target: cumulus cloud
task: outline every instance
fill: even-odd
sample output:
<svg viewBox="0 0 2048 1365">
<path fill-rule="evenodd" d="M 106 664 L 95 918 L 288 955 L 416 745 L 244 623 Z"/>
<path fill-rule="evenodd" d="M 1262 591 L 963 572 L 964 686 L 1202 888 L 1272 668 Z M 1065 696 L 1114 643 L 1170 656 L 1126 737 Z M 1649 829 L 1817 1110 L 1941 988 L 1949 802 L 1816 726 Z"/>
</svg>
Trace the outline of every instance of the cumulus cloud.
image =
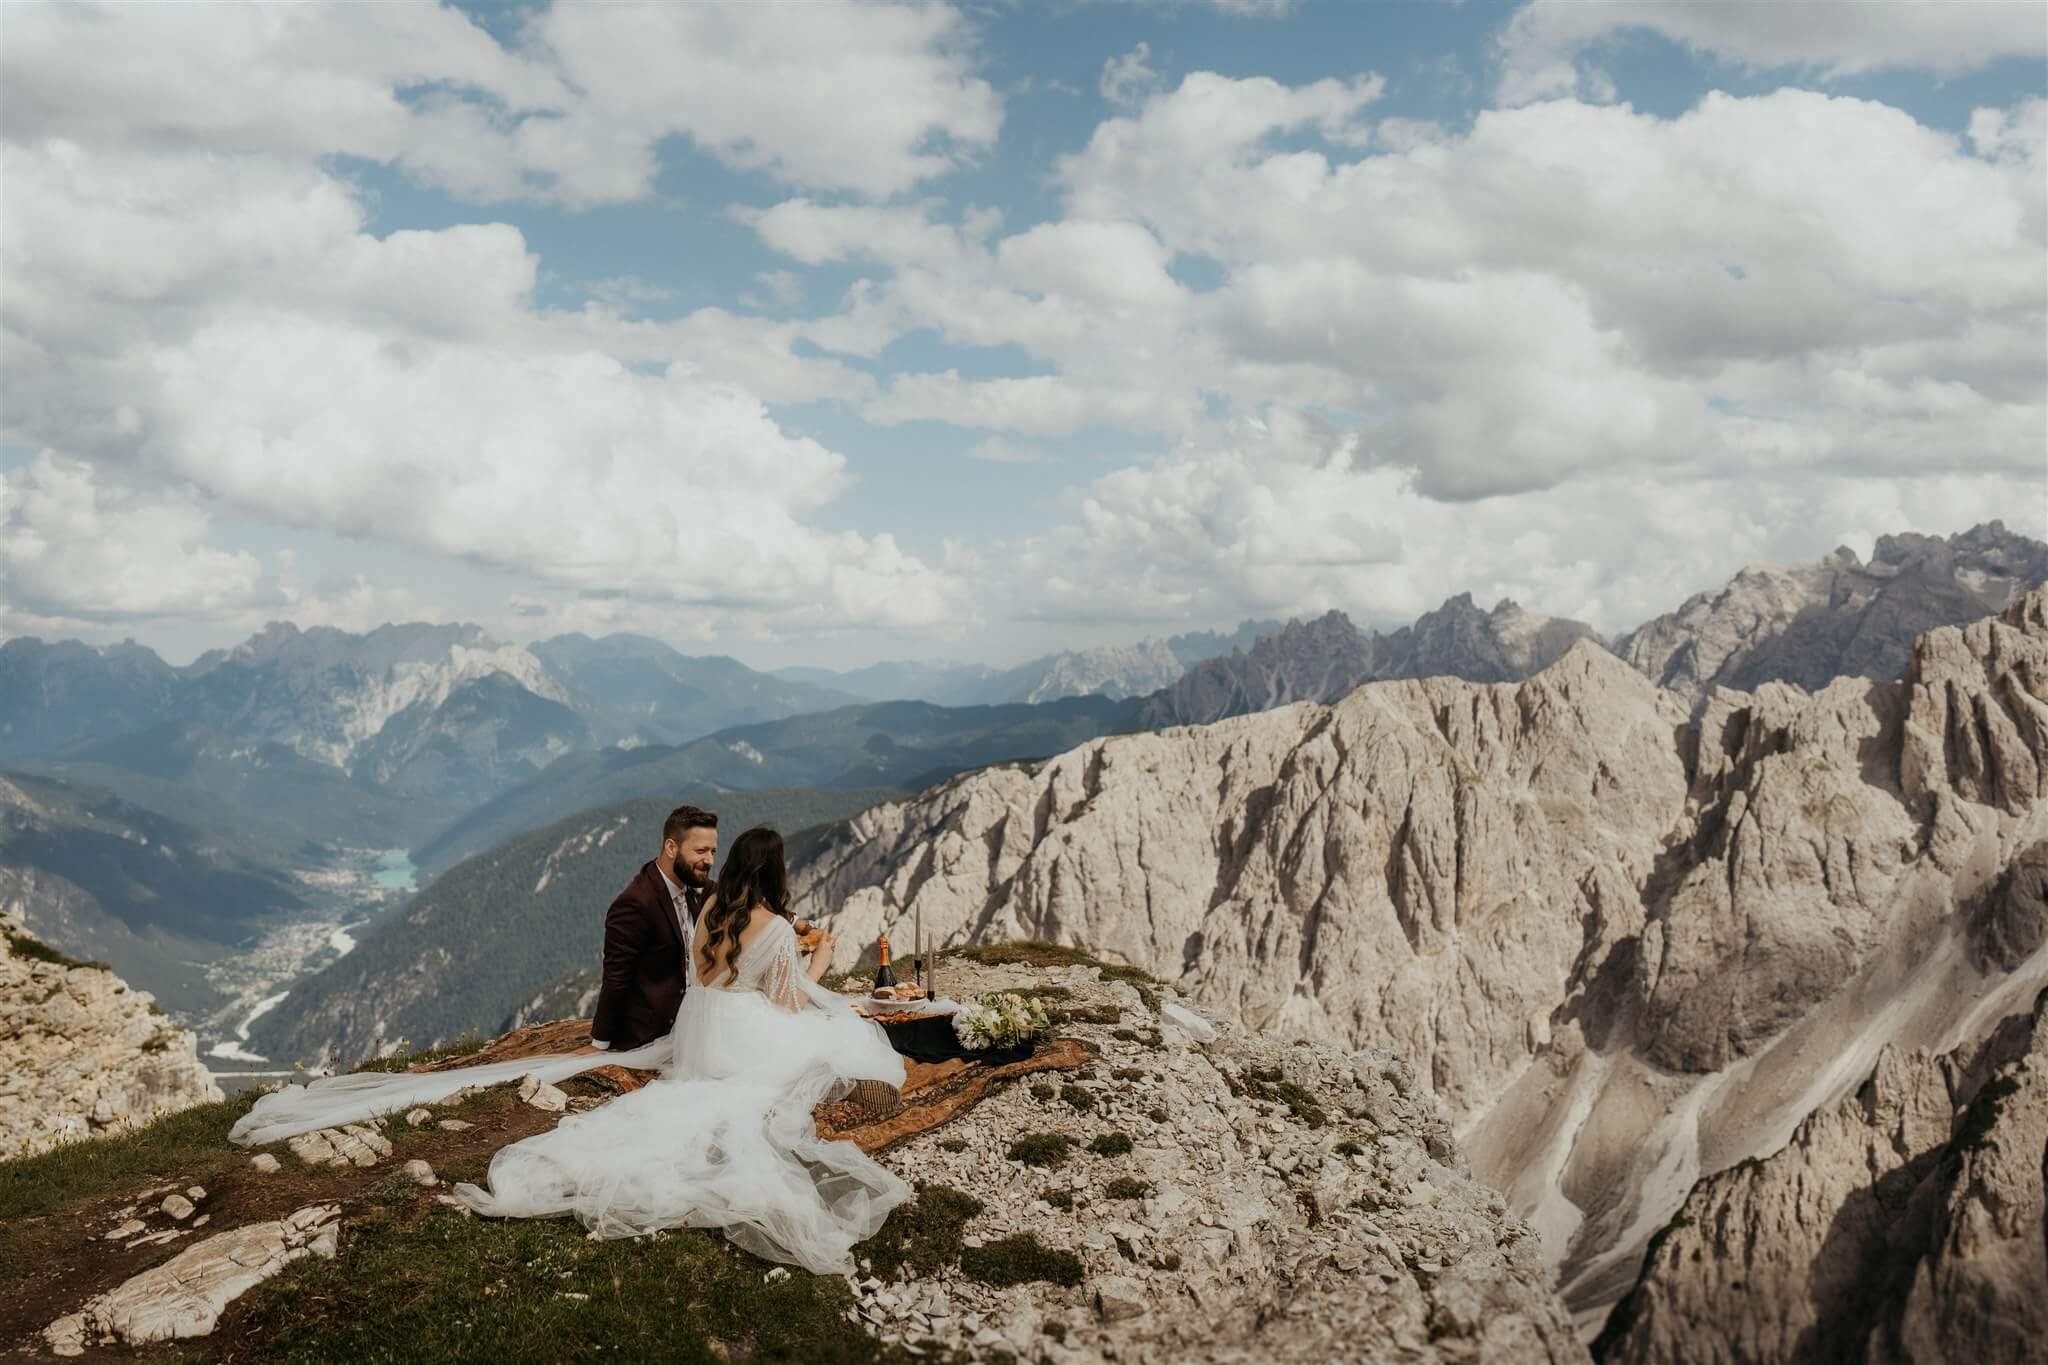
<svg viewBox="0 0 2048 1365">
<path fill-rule="evenodd" d="M 176 493 L 104 486 L 88 465 L 44 452 L 27 466 L 0 475 L 0 618 L 112 623 L 162 616 L 218 615 L 247 605 L 260 590 L 261 567 L 252 555 L 215 549 L 209 542 L 210 518 L 194 498 Z"/>
<path fill-rule="evenodd" d="M 870 421 L 938 420 L 991 431 L 1050 437 L 1101 424 L 1193 440 L 1219 403 L 1243 418 L 1272 403 L 1348 414 L 1362 433 L 1358 459 L 1411 472 L 1421 492 L 1454 500 L 1547 488 L 1609 468 L 1916 472 L 2036 468 L 2048 410 L 2039 338 L 2048 323 L 2048 236 L 2041 199 L 2043 103 L 1978 114 L 1967 145 L 1883 104 L 1792 90 L 1743 99 L 1714 93 L 1673 119 L 1566 100 L 1482 114 L 1466 134 L 1352 138 L 1379 85 L 1374 79 L 1292 88 L 1199 74 L 1100 125 L 1084 148 L 1060 164 L 1067 216 L 1008 234 L 936 221 L 930 205 L 881 208 L 790 200 L 752 218 L 764 241 L 806 262 L 861 260 L 883 269 L 839 319 L 860 345 L 926 328 L 958 346 L 1021 348 L 1038 374 L 967 378 L 952 370 L 897 375 L 861 406 Z M 1206 260 L 1217 279 L 1199 292 L 1180 280 L 1177 261 Z M 1347 135 L 1321 151 L 1298 146 L 1299 133 L 1318 128 Z"/>
<path fill-rule="evenodd" d="M 1621 34 L 1648 31 L 1712 56 L 1753 68 L 1802 68 L 1826 80 L 1886 69 L 1912 68 L 1952 76 L 2003 58 L 2048 56 L 2048 32 L 2038 6 L 1993 0 L 1794 0 L 1784 3 L 1700 3 L 1690 0 L 1536 0 L 1517 11 L 1499 36 L 1499 100 L 1510 105 L 1561 95 L 1613 96 L 1606 74 L 1585 59 Z"/>
<path fill-rule="evenodd" d="M 1148 64 L 1150 52 L 1148 43 L 1140 42 L 1129 52 L 1106 61 L 1098 82 L 1099 93 L 1106 102 L 1118 106 L 1134 106 L 1157 88 L 1159 78 Z"/>
<path fill-rule="evenodd" d="M 540 263 L 516 228 L 499 222 L 371 235 L 355 192 L 328 172 L 276 152 L 218 153 L 47 137 L 0 148 L 10 193 L 0 203 L 0 276 L 7 302 L 0 332 L 0 436 L 106 466 L 118 486 L 175 484 L 195 497 L 288 526 L 327 529 L 489 565 L 573 591 L 630 592 L 642 601 L 693 602 L 715 612 L 839 625 L 933 626 L 958 614 L 958 585 L 884 536 L 815 529 L 812 518 L 847 483 L 841 455 L 780 430 L 765 401 L 870 396 L 873 380 L 834 361 L 796 355 L 794 328 L 708 309 L 671 323 L 636 320 L 597 300 L 575 312 L 546 312 L 533 302 Z"/>
<path fill-rule="evenodd" d="M 1396 625 L 1469 590 L 1484 607 L 1510 597 L 1531 610 L 1585 620 L 1610 636 L 1633 627 L 1749 564 L 1807 561 L 1842 543 L 1868 554 L 1876 536 L 1905 530 L 1944 535 L 2003 510 L 2018 530 L 2041 535 L 2039 473 L 1929 472 L 1900 479 L 1815 479 L 1767 472 L 1737 480 L 1698 470 L 1670 476 L 1629 469 L 1609 470 L 1540 492 L 1454 504 L 1421 492 L 1411 474 L 1361 459 L 1359 437 L 1302 413 L 1276 410 L 1141 464 L 1106 474 L 1077 491 L 1071 513 L 1056 530 L 992 552 L 1008 571 L 1012 610 L 1027 617 L 1137 629 L 1345 610 L 1362 623 Z"/>
<path fill-rule="evenodd" d="M 969 36 L 960 15 L 948 6 L 870 6 L 818 2 L 794 25 L 774 6 L 554 4 L 528 17 L 508 47 L 450 5 L 150 6 L 75 3 L 10 5 L 0 75 L 0 119 L 17 141 L 63 138 L 307 157 L 345 154 L 399 166 L 415 179 L 476 201 L 547 198 L 577 206 L 633 200 L 651 191 L 660 142 L 682 136 L 726 164 L 801 185 L 889 196 L 946 171 L 992 144 L 1001 123 L 1000 97 L 973 72 Z"/>
</svg>

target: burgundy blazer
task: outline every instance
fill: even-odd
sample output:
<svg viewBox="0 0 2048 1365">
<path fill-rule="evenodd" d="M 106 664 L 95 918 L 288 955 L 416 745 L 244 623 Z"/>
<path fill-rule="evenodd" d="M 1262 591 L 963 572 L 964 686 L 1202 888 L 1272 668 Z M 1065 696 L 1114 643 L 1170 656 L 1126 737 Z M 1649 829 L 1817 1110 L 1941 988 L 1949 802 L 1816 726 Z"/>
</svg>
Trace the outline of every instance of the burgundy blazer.
<svg viewBox="0 0 2048 1365">
<path fill-rule="evenodd" d="M 640 1047 L 671 1031 L 685 990 L 684 955 L 688 947 L 682 942 L 674 905 L 661 872 L 650 860 L 610 904 L 604 922 L 602 980 L 590 1031 L 593 1041 L 608 1042 L 614 1051 Z"/>
</svg>

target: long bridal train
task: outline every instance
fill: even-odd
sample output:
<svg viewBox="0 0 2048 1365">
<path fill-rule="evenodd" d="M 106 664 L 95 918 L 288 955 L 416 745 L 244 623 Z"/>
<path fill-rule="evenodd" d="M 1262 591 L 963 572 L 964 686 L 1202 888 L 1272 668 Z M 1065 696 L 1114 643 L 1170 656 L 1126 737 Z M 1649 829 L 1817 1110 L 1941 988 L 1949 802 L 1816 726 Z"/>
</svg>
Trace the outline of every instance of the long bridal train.
<svg viewBox="0 0 2048 1365">
<path fill-rule="evenodd" d="M 756 1255 L 826 1274 L 852 1270 L 852 1246 L 874 1234 L 910 1188 L 849 1142 L 819 1140 L 811 1111 L 867 1079 L 900 1088 L 906 1071 L 882 1029 L 804 977 L 792 928 L 778 918 L 740 958 L 740 980 L 726 987 L 704 987 L 689 964 L 689 984 L 672 1034 L 631 1052 L 501 1062 L 435 1073 L 331 1077 L 264 1096 L 230 1133 L 231 1141 L 249 1146 L 446 1098 L 460 1089 L 536 1075 L 553 1082 L 605 1064 L 662 1071 L 656 1081 L 496 1153 L 485 1188 L 458 1184 L 454 1194 L 479 1213 L 497 1216 L 574 1216 L 600 1237 L 626 1237 L 679 1226 L 722 1228 L 733 1242 Z"/>
</svg>

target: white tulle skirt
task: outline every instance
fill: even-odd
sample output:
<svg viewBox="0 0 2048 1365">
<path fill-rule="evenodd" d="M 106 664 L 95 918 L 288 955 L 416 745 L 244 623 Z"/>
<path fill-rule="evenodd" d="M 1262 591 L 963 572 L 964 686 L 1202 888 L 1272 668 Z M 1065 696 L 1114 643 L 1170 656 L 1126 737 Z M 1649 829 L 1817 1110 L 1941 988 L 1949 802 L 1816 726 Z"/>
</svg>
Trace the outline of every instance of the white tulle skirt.
<svg viewBox="0 0 2048 1365">
<path fill-rule="evenodd" d="M 880 1026 L 843 1010 L 784 1011 L 756 992 L 699 988 L 686 993 L 673 1033 L 674 1058 L 656 1081 L 498 1152 L 489 1167 L 488 1189 L 462 1183 L 453 1192 L 477 1213 L 493 1216 L 573 1216 L 601 1237 L 625 1237 L 676 1227 L 723 1228 L 734 1243 L 761 1257 L 825 1274 L 852 1271 L 851 1247 L 877 1232 L 890 1211 L 910 1197 L 908 1186 L 847 1141 L 819 1141 L 811 1113 L 816 1104 L 843 1096 L 860 1079 L 902 1086 L 905 1069 Z"/>
</svg>

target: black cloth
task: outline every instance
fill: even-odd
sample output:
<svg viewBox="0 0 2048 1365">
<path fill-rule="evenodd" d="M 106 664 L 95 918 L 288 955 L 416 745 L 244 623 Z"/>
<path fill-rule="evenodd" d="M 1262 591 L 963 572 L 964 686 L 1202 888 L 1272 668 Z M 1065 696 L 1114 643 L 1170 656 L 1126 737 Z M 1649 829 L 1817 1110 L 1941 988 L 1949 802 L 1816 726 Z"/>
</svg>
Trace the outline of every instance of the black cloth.
<svg viewBox="0 0 2048 1365">
<path fill-rule="evenodd" d="M 591 1025 L 592 1040 L 609 1043 L 613 1050 L 629 1050 L 653 1041 L 672 1030 L 685 989 L 684 946 L 673 897 L 657 864 L 650 860 L 614 899 L 605 916 L 602 982 Z M 684 893 L 693 915 L 701 908 L 703 892 L 685 885 Z"/>
<path fill-rule="evenodd" d="M 1029 1058 L 1035 1052 L 1035 1043 L 1028 1041 L 1007 1049 L 992 1048 L 976 1051 L 967 1050 L 959 1041 L 950 1016 L 939 1016 L 884 1024 L 885 1031 L 894 1050 L 913 1060 L 929 1063 L 958 1059 L 1001 1065 Z"/>
</svg>

